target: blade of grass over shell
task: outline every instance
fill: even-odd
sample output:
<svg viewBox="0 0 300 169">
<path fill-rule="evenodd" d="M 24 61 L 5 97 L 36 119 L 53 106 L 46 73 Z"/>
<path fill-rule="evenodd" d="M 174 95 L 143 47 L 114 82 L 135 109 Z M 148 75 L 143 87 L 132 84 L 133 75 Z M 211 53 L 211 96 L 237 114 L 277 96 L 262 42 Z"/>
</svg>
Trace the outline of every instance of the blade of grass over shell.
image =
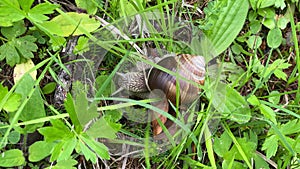
<svg viewBox="0 0 300 169">
<path fill-rule="evenodd" d="M 127 51 L 127 52 L 123 58 L 121 60 L 116 66 L 112 72 L 101 86 L 99 90 L 96 92 L 95 97 L 100 97 L 104 90 L 107 89 L 107 85 L 111 82 L 117 71 L 118 71 L 122 64 L 126 59 L 128 57 L 129 51 Z"/>
<path fill-rule="evenodd" d="M 174 72 L 164 67 L 154 63 L 150 61 L 143 58 L 139 57 L 132 55 L 134 56 L 130 56 L 136 59 L 152 66 L 158 69 L 171 75 L 176 77 L 176 76 L 181 80 L 183 80 L 195 86 L 201 88 L 199 89 L 203 89 L 205 87 L 191 80 L 187 79 L 187 78 L 180 75 L 176 72 Z"/>
<path fill-rule="evenodd" d="M 97 108 L 97 111 L 114 110 L 123 108 L 133 106 L 138 104 L 130 102 L 124 102 L 126 103 L 122 103 L 110 105 L 106 106 L 100 107 Z M 142 103 L 146 103 L 144 104 L 149 103 L 159 101 L 159 99 L 147 99 L 143 100 L 138 100 Z"/>
</svg>

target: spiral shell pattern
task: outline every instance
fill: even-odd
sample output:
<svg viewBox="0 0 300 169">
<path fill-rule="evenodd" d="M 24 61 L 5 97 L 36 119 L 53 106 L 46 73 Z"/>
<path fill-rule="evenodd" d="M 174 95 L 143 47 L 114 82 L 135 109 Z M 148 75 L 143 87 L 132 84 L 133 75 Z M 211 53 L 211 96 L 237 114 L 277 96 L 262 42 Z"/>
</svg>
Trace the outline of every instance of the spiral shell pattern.
<svg viewBox="0 0 300 169">
<path fill-rule="evenodd" d="M 194 55 L 185 54 L 181 54 L 174 57 L 171 56 L 164 58 L 160 61 L 157 64 L 173 72 L 178 73 L 179 77 L 174 76 L 169 74 L 154 67 L 150 71 L 148 77 L 148 85 L 151 90 L 158 89 L 163 90 L 167 98 L 174 104 L 176 104 L 176 79 L 180 80 L 179 81 L 180 93 L 179 100 L 180 98 L 180 104 L 188 104 L 194 101 L 198 96 L 200 89 L 195 85 L 188 82 L 191 81 L 195 82 L 198 84 L 203 85 L 205 80 L 205 61 L 203 57 Z"/>
</svg>

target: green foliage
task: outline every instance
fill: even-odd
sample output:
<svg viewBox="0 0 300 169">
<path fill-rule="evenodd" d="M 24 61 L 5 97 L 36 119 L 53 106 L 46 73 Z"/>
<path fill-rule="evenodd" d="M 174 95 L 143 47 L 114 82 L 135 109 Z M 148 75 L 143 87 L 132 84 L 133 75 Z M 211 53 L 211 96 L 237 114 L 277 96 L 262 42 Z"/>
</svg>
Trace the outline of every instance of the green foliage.
<svg viewBox="0 0 300 169">
<path fill-rule="evenodd" d="M 278 28 L 273 28 L 275 29 L 271 29 L 268 34 L 267 37 L 267 43 L 269 47 L 274 48 L 278 48 L 280 45 L 282 41 L 282 34 L 280 29 Z"/>
<path fill-rule="evenodd" d="M 229 47 L 229 46 L 234 40 L 238 34 L 241 30 L 246 19 L 247 14 L 249 6 L 248 1 L 243 1 L 227 0 L 225 1 L 218 1 L 212 2 L 215 4 L 207 7 L 211 8 L 213 9 L 207 9 L 207 11 L 214 12 L 214 8 L 221 9 L 214 15 L 208 15 L 207 21 L 208 20 L 210 20 L 209 25 L 209 29 L 205 29 L 205 33 L 211 41 L 213 46 L 214 46 L 216 51 L 216 55 L 220 54 Z"/>
<path fill-rule="evenodd" d="M 88 14 L 96 14 L 96 13 L 98 9 L 98 8 L 102 8 L 103 6 L 102 1 L 93 1 L 79 0 L 75 0 L 75 2 L 77 6 L 78 7 L 79 7 L 86 10 Z"/>
<path fill-rule="evenodd" d="M 72 159 L 67 159 L 69 160 L 65 160 L 57 162 L 54 166 L 50 166 L 45 169 L 62 169 L 60 168 L 69 169 L 75 169 L 77 168 L 73 166 L 76 165 L 78 162 L 76 160 Z"/>
<path fill-rule="evenodd" d="M 57 85 L 56 84 L 55 82 L 49 82 L 51 83 L 47 83 L 42 89 L 43 94 L 49 94 L 53 92 L 55 91 L 53 90 L 55 90 Z"/>
<path fill-rule="evenodd" d="M 76 47 L 75 45 L 74 53 L 77 54 L 81 54 L 87 51 L 89 51 L 89 45 L 88 43 L 89 39 L 83 36 L 80 36 L 78 40 Z"/>
<path fill-rule="evenodd" d="M 283 137 L 276 132 L 277 128 L 273 128 L 268 132 L 268 136 L 265 140 L 262 147 L 262 150 L 266 152 L 267 159 L 268 158 L 272 158 L 270 157 L 275 156 L 279 148 L 279 145 L 282 145 L 286 147 L 286 148 L 290 148 L 285 146 L 288 146 L 286 145 L 293 146 L 294 151 L 299 154 L 300 152 L 300 144 L 297 140 L 299 136 L 298 135 L 300 131 L 300 124 L 299 119 L 294 119 L 296 120 L 292 120 L 286 123 L 279 124 L 277 125 L 279 132 L 279 133 L 283 135 Z M 294 135 L 295 135 L 296 133 L 296 137 L 290 137 Z M 288 141 L 286 142 L 288 143 L 284 143 L 284 140 Z"/>
<path fill-rule="evenodd" d="M 21 135 L 18 131 L 12 130 L 14 131 L 11 131 L 7 137 L 7 141 L 6 139 L 5 142 L 2 146 L 2 147 L 8 143 L 11 144 L 17 144 L 20 140 Z M 4 135 L 6 130 L 2 129 L 0 129 L 0 139 L 1 141 L 4 140 L 3 135 Z M 4 124 L 1 124 L 0 127 L 5 126 Z"/>
<path fill-rule="evenodd" d="M 228 133 L 224 132 L 219 138 L 215 138 L 215 142 L 213 146 L 215 153 L 220 157 L 224 158 L 224 160 L 222 163 L 222 168 L 248 168 L 246 165 L 238 161 L 245 160 L 243 155 L 241 155 L 241 151 L 244 152 L 249 161 L 252 157 L 254 159 L 255 163 L 255 168 L 260 168 L 262 167 L 269 168 L 267 163 L 259 156 L 257 155 L 255 151 L 257 147 L 257 136 L 255 133 L 251 132 L 249 134 L 245 133 L 245 136 L 241 138 L 236 138 L 237 143 L 234 143 Z"/>
<path fill-rule="evenodd" d="M 23 157 L 23 152 L 21 150 L 17 149 L 12 149 L 5 151 L 0 154 L 0 166 L 3 167 L 11 167 L 20 166 L 24 164 L 25 160 L 24 155 Z"/>
<path fill-rule="evenodd" d="M 20 21 L 26 18 L 35 23 L 39 23 L 48 19 L 47 15 L 45 14 L 50 14 L 54 12 L 54 10 L 59 6 L 47 2 L 38 4 L 32 8 L 31 7 L 34 1 L 35 0 L 27 0 L 29 1 L 21 0 L 13 0 L 11 1 L 5 0 L 0 2 L 0 12 L 1 10 L 0 17 L 0 26 L 12 26 L 14 22 Z"/>
<path fill-rule="evenodd" d="M 14 66 L 14 65 L 25 61 L 23 60 L 26 59 L 33 58 L 34 56 L 32 52 L 36 52 L 38 47 L 37 46 L 34 42 L 37 40 L 33 37 L 34 36 L 28 35 L 22 37 L 18 37 L 25 33 L 26 29 L 23 21 L 20 21 L 15 23 L 10 27 L 5 27 L 1 28 L 1 32 L 3 36 L 7 38 L 7 42 L 0 46 L 0 60 L 6 59 L 6 61 L 10 66 Z"/>
<path fill-rule="evenodd" d="M 107 88 L 102 92 L 102 96 L 107 97 L 111 95 L 112 91 L 115 91 L 115 89 L 114 85 L 110 80 L 108 84 L 107 83 Z M 96 83 L 95 85 L 97 89 L 101 89 L 100 88 L 105 82 L 109 77 L 110 76 L 105 75 L 101 75 L 96 78 Z"/>
<path fill-rule="evenodd" d="M 247 103 L 243 97 L 235 90 L 229 86 L 225 84 L 221 83 L 219 83 L 216 88 L 211 91 L 207 91 L 206 93 L 209 99 L 212 100 L 212 103 L 214 106 L 218 111 L 218 112 L 222 113 L 222 116 L 236 122 L 241 123 L 245 123 L 249 121 L 251 117 L 251 114 L 250 109 Z"/>
<path fill-rule="evenodd" d="M 144 9 L 143 4 L 144 0 L 133 1 L 125 0 L 120 0 L 119 2 L 120 8 L 119 12 L 120 12 L 119 16 L 129 16 L 135 14 L 140 10 L 143 10 Z"/>
<path fill-rule="evenodd" d="M 51 154 L 50 161 L 54 161 L 61 162 L 70 159 L 73 151 L 76 150 L 76 152 L 83 154 L 87 160 L 91 160 L 94 164 L 97 160 L 97 156 L 104 159 L 109 159 L 108 149 L 105 145 L 99 142 L 95 141 L 95 138 L 109 138 L 111 139 L 116 137 L 115 133 L 120 129 L 121 125 L 116 123 L 111 120 L 111 116 L 107 116 L 98 117 L 96 102 L 89 104 L 85 92 L 77 90 L 79 93 L 74 94 L 76 95 L 74 100 L 70 94 L 68 94 L 65 103 L 66 110 L 69 115 L 75 130 L 73 130 L 70 128 L 60 120 L 51 120 L 52 126 L 42 127 L 37 130 L 44 136 L 44 141 L 37 142 L 30 146 L 29 153 L 30 151 L 29 160 L 32 162 L 40 161 Z M 84 129 L 88 124 L 92 124 L 88 129 Z M 39 147 L 48 147 L 40 151 Z M 91 122 L 97 118 L 100 118 L 93 123 Z"/>
<path fill-rule="evenodd" d="M 282 59 L 278 59 L 273 62 L 273 63 L 268 65 L 267 67 L 262 65 L 259 60 L 258 60 L 256 56 L 253 61 L 253 66 L 252 68 L 253 72 L 257 73 L 259 76 L 260 77 L 264 79 L 264 81 L 266 81 L 270 79 L 271 75 L 273 75 L 273 74 L 278 78 L 286 81 L 287 75 L 283 70 L 288 68 L 292 65 L 288 63 L 286 63 L 286 61 Z"/>
<path fill-rule="evenodd" d="M 27 74 L 23 76 L 23 77 L 19 82 L 17 87 L 16 88 L 15 92 L 21 95 L 22 96 L 21 101 L 22 103 L 26 100 L 28 100 L 27 104 L 24 107 L 19 117 L 18 116 L 18 121 L 23 121 L 23 122 L 43 117 L 47 116 L 46 115 L 43 100 L 41 96 L 40 90 L 38 87 L 34 86 L 35 84 L 34 80 L 32 78 L 29 74 Z M 43 123 L 39 123 L 37 124 L 27 125 L 24 127 L 15 127 L 16 130 L 22 133 L 29 133 L 33 132 L 39 127 L 43 126 Z M 10 114 L 10 118 L 11 120 L 15 117 L 15 112 L 11 113 Z M 29 98 L 28 99 L 28 94 L 32 92 L 33 89 L 33 95 Z"/>
<path fill-rule="evenodd" d="M 268 106 L 264 104 L 260 103 L 260 101 L 255 97 L 257 96 L 253 95 L 251 96 L 246 100 L 250 103 L 255 106 L 259 106 L 258 107 L 260 111 L 264 116 L 267 120 L 269 120 L 275 124 L 277 124 L 276 115 L 274 111 Z"/>
<path fill-rule="evenodd" d="M 250 0 L 246 1 L 224 0 L 211 0 L 204 4 L 200 1 L 194 3 L 174 1 L 113 0 L 108 2 L 100 1 L 75 0 L 75 4 L 70 8 L 61 3 L 62 7 L 47 1 L 42 3 L 32 0 L 1 0 L 0 5 L 0 29 L 1 33 L 0 56 L 0 111 L 0 138 L 1 144 L 0 167 L 21 167 L 28 166 L 32 168 L 77 168 L 79 155 L 94 164 L 100 158 L 110 160 L 109 148 L 96 139 L 112 140 L 117 138 L 117 132 L 138 138 L 129 127 L 135 126 L 128 120 L 122 120 L 124 127 L 119 122 L 123 114 L 119 109 L 134 105 L 137 111 L 149 109 L 148 101 L 139 104 L 134 101 L 113 105 L 109 102 L 119 98 L 111 98 L 111 92 L 117 90 L 111 82 L 122 61 L 118 62 L 120 57 L 132 52 L 132 44 L 144 47 L 143 41 L 150 41 L 162 45 L 172 52 L 186 52 L 203 54 L 205 58 L 211 59 L 206 53 L 224 56 L 224 61 L 216 66 L 220 71 L 219 79 L 207 78 L 203 87 L 205 98 L 201 97 L 199 111 L 194 114 L 197 121 L 190 129 L 178 122 L 179 126 L 189 131 L 188 136 L 176 141 L 170 151 L 151 157 L 146 149 L 144 156 L 147 169 L 154 163 L 160 168 L 271 168 L 295 168 L 299 166 L 300 144 L 299 140 L 300 124 L 298 113 L 300 96 L 299 87 L 295 87 L 300 79 L 299 49 L 297 33 L 300 29 L 300 24 L 298 20 L 300 0 Z M 57 75 L 59 67 L 66 70 L 64 59 L 58 56 L 68 39 L 73 36 L 80 36 L 73 54 L 83 55 L 91 49 L 91 41 L 99 40 L 99 44 L 114 44 L 105 63 L 101 62 L 101 71 L 96 71 L 97 78 L 93 87 L 98 90 L 95 98 L 87 98 L 87 87 L 77 82 L 73 83 L 72 95 L 68 93 L 63 108 L 58 110 L 52 104 L 52 97 L 58 81 Z M 197 22 L 196 26 L 204 31 L 212 45 L 195 43 L 196 36 L 191 38 L 193 51 L 174 45 L 179 41 L 171 39 L 169 33 L 175 33 L 173 29 L 168 29 L 157 32 L 150 30 L 150 36 L 144 39 L 120 28 L 105 27 L 106 23 L 97 21 L 93 14 L 116 26 L 120 16 L 126 18 L 125 22 L 130 21 L 132 15 L 140 14 L 142 20 L 150 21 L 149 16 L 142 13 L 150 10 L 169 19 L 171 23 L 166 23 L 162 20 L 156 20 L 163 29 L 172 28 L 173 20 L 177 17 L 185 21 Z M 30 145 L 28 151 L 28 159 L 19 148 L 27 149 L 26 134 L 36 131 L 43 135 L 43 140 L 39 140 Z M 110 35 L 119 31 L 129 36 L 126 40 Z M 13 77 L 7 74 L 6 65 L 15 66 Z M 147 136 L 151 133 L 143 127 L 135 130 Z M 73 10 L 73 7 L 87 12 L 64 12 L 60 9 Z M 91 33 L 99 30 L 103 34 L 98 37 Z M 29 66 L 25 64 L 27 60 L 35 62 Z M 165 112 L 157 111 L 161 114 L 171 116 Z M 156 26 L 154 22 L 144 23 Z M 31 74 L 25 73 L 29 70 L 34 70 Z M 129 115 L 136 117 L 136 111 Z M 223 128 L 218 124 L 221 118 Z M 205 19 L 201 20 L 203 10 Z M 37 81 L 35 71 L 39 74 Z M 99 103 L 94 100 L 104 100 Z M 58 54 L 51 54 L 54 50 Z M 16 84 L 10 83 L 13 79 Z"/>
<path fill-rule="evenodd" d="M 34 143 L 29 147 L 29 152 L 30 156 L 29 157 L 29 161 L 34 162 L 40 161 L 41 160 L 50 155 L 51 155 L 51 150 L 54 148 L 55 144 L 56 143 L 44 141 L 38 141 Z"/>
<path fill-rule="evenodd" d="M 100 23 L 96 20 L 93 18 L 89 18 L 91 17 L 87 14 L 81 13 L 69 12 L 57 16 L 49 21 L 44 21 L 41 25 L 46 28 L 49 33 L 60 36 L 65 37 L 72 35 L 74 36 L 83 34 L 94 31 L 100 26 Z"/>
<path fill-rule="evenodd" d="M 4 110 L 9 112 L 13 112 L 17 110 L 20 104 L 21 96 L 21 95 L 16 93 L 10 94 L 9 95 L 8 89 L 9 88 L 5 87 L 1 84 L 0 85 L 0 98 L 1 104 L 0 108 Z"/>
</svg>

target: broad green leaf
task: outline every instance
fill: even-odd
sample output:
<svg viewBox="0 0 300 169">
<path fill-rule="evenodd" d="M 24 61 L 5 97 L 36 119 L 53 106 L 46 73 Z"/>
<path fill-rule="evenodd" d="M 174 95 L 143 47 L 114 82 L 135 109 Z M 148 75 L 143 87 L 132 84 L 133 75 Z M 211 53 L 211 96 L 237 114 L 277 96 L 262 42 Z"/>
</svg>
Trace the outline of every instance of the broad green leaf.
<svg viewBox="0 0 300 169">
<path fill-rule="evenodd" d="M 36 40 L 36 38 L 32 36 L 28 35 L 27 36 L 21 37 L 17 39 L 16 39 L 14 46 L 18 49 L 18 53 L 19 51 L 22 57 L 23 56 L 25 58 L 30 59 L 28 58 L 32 58 L 34 57 L 32 53 L 33 52 L 37 51 L 38 46 L 34 43 Z"/>
<path fill-rule="evenodd" d="M 44 140 L 48 141 L 49 142 L 55 141 L 58 140 L 62 140 L 66 134 L 70 134 L 69 133 L 65 133 L 65 131 L 61 131 L 59 128 L 51 127 L 44 127 L 39 129 L 38 128 L 39 133 L 43 135 L 44 136 Z"/>
<path fill-rule="evenodd" d="M 23 12 L 20 8 L 18 1 L 19 0 L 11 0 L 9 1 L 0 1 L 0 26 L 9 27 L 7 26 L 12 26 L 14 22 L 20 21 L 21 20 L 25 18 L 25 14 Z"/>
<path fill-rule="evenodd" d="M 281 96 L 280 92 L 279 92 L 275 90 L 273 91 L 271 91 L 270 95 L 269 93 L 268 101 L 271 103 L 275 104 L 279 104 Z"/>
<path fill-rule="evenodd" d="M 295 152 L 299 153 L 300 151 L 300 143 L 298 138 L 294 139 L 289 136 L 286 136 L 285 139 L 287 140 L 288 144 L 292 145 L 294 150 L 295 150 Z"/>
<path fill-rule="evenodd" d="M 49 3 L 50 2 L 44 2 L 46 3 L 41 3 L 35 6 L 28 12 L 28 16 L 29 18 L 32 22 L 41 23 L 49 19 L 45 14 L 52 14 L 57 7 L 58 9 L 58 5 Z"/>
<path fill-rule="evenodd" d="M 289 22 L 289 21 L 286 17 L 282 16 L 279 16 L 279 18 L 277 22 L 277 26 L 281 29 L 285 29 L 287 25 Z"/>
<path fill-rule="evenodd" d="M 283 124 L 279 127 L 279 129 L 283 135 L 288 135 L 295 134 L 300 132 L 300 121 L 296 119 L 294 120 L 288 121 L 287 123 Z"/>
<path fill-rule="evenodd" d="M 256 12 L 263 17 L 264 17 L 268 19 L 273 19 L 273 21 L 276 14 L 275 13 L 275 9 L 273 8 L 264 8 L 260 9 Z"/>
<path fill-rule="evenodd" d="M 50 94 L 55 91 L 56 87 L 56 83 L 54 82 L 49 82 L 51 83 L 47 83 L 42 89 L 43 94 Z"/>
<path fill-rule="evenodd" d="M 255 11 L 257 7 L 257 4 L 259 0 L 249 0 L 251 6 Z"/>
<path fill-rule="evenodd" d="M 259 36 L 255 36 L 253 35 L 252 37 L 251 35 L 247 41 L 247 44 L 249 48 L 254 49 L 255 49 L 259 48 L 262 43 L 262 38 Z"/>
<path fill-rule="evenodd" d="M 96 80 L 96 89 L 100 89 L 101 87 L 107 79 L 110 76 L 105 75 L 101 75 L 97 77 Z M 107 97 L 111 95 L 112 91 L 115 91 L 112 85 L 114 85 L 111 82 L 111 80 L 107 85 L 106 91 L 105 89 L 102 93 L 102 96 Z"/>
<path fill-rule="evenodd" d="M 51 154 L 52 150 L 56 144 L 56 143 L 44 141 L 36 141 L 36 142 L 32 144 L 29 148 L 29 161 L 34 162 L 35 162 L 39 161 L 43 159 Z"/>
<path fill-rule="evenodd" d="M 10 27 L 5 27 L 1 28 L 1 32 L 8 40 L 7 42 L 2 44 L 0 47 L 0 60 L 2 60 L 6 58 L 6 62 L 11 66 L 13 66 L 17 63 L 19 63 L 22 61 L 26 61 L 23 59 L 28 58 L 32 58 L 34 57 L 32 53 L 33 52 L 37 50 L 37 47 L 35 43 L 34 43 L 36 39 L 32 36 L 28 35 L 27 36 L 19 37 L 21 35 L 25 33 L 26 29 L 23 21 L 19 21 L 19 22 L 14 23 L 14 25 Z"/>
<path fill-rule="evenodd" d="M 108 152 L 108 148 L 102 143 L 96 141 L 91 137 L 87 136 L 89 135 L 82 134 L 84 135 L 81 135 L 80 139 L 82 139 L 87 146 L 91 148 L 98 156 L 104 159 L 109 159 L 110 157 Z"/>
<path fill-rule="evenodd" d="M 248 140 L 246 139 L 248 138 L 237 138 L 237 140 L 239 144 L 244 152 L 248 159 L 250 159 L 254 157 L 256 148 L 256 144 Z M 236 145 L 234 144 L 230 150 L 223 155 L 224 159 L 230 160 L 230 157 L 235 156 L 235 159 L 240 160 L 244 160 L 243 158 L 240 154 Z"/>
<path fill-rule="evenodd" d="M 90 136 L 94 138 L 108 138 L 112 139 L 116 138 L 116 133 L 117 131 L 106 121 L 104 117 L 102 117 L 94 123 L 92 125 L 87 131 L 86 133 Z"/>
<path fill-rule="evenodd" d="M 77 118 L 78 118 L 81 125 L 83 126 L 85 125 L 93 119 L 99 116 L 99 115 L 97 112 L 97 107 L 96 102 L 92 102 L 91 104 L 88 104 L 88 100 L 86 94 L 87 93 L 81 92 L 76 96 L 75 103 L 75 110 L 77 114 Z"/>
<path fill-rule="evenodd" d="M 3 108 L 4 110 L 9 112 L 13 112 L 17 110 L 20 104 L 21 99 L 21 95 L 16 93 L 11 94 L 7 100 L 4 100 L 4 98 L 8 93 L 8 88 L 3 86 L 0 82 L 0 101 L 1 105 L 3 104 Z M 4 103 L 2 103 L 3 101 Z"/>
<path fill-rule="evenodd" d="M 272 63 L 273 66 L 273 63 L 276 67 L 274 73 L 274 75 L 278 78 L 286 81 L 287 75 L 284 71 L 283 73 L 283 69 L 286 69 L 290 67 L 292 65 L 288 63 L 285 63 L 285 61 L 281 59 L 278 59 Z"/>
<path fill-rule="evenodd" d="M 82 131 L 83 127 L 83 124 L 82 126 L 79 120 L 79 118 L 75 109 L 75 105 L 72 97 L 70 93 L 68 93 L 67 96 L 66 101 L 65 99 L 64 105 L 66 110 L 69 115 L 72 122 L 75 127 L 76 132 L 78 133 Z"/>
<path fill-rule="evenodd" d="M 107 118 L 108 116 L 111 121 L 112 122 L 117 122 L 122 118 L 123 114 L 120 110 L 108 110 L 106 111 L 105 112 L 105 117 L 107 120 L 106 116 Z"/>
<path fill-rule="evenodd" d="M 20 166 L 24 164 L 25 163 L 25 159 L 23 155 L 23 152 L 21 150 L 17 149 L 12 149 L 5 151 L 0 154 L 0 166 L 3 167 L 9 167 Z"/>
<path fill-rule="evenodd" d="M 270 48 L 278 48 L 280 45 L 282 41 L 282 33 L 280 29 L 279 28 L 275 28 L 273 29 L 268 32 L 267 39 L 267 43 Z"/>
<path fill-rule="evenodd" d="M 32 60 L 30 59 L 28 59 L 28 61 L 24 63 L 16 64 L 15 66 L 13 75 L 14 79 L 14 83 L 16 84 L 23 76 L 23 75 L 35 66 Z M 30 75 L 34 81 L 35 79 L 36 81 L 37 72 L 36 70 L 35 70 L 31 72 Z"/>
<path fill-rule="evenodd" d="M 285 72 L 283 72 L 283 69 L 286 69 L 290 67 L 292 65 L 284 62 L 286 61 L 282 59 L 277 59 L 271 64 L 270 64 L 266 71 L 264 75 L 265 78 L 269 77 L 272 74 L 270 73 L 274 73 L 274 75 L 278 78 L 280 78 L 286 81 L 286 78 L 287 76 Z"/>
<path fill-rule="evenodd" d="M 90 14 L 96 14 L 97 11 L 97 1 L 83 0 L 75 0 L 76 5 L 81 8 L 87 10 L 87 13 Z M 98 2 L 99 3 L 99 0 Z M 99 5 L 101 4 L 98 4 Z"/>
<path fill-rule="evenodd" d="M 236 90 L 225 84 L 221 83 L 219 83 L 216 88 L 217 89 L 212 89 L 212 91 L 209 90 L 205 92 L 210 100 L 211 100 L 214 107 L 218 112 L 222 114 L 222 116 L 230 119 L 236 122 L 241 123 L 245 123 L 249 121 L 251 117 L 251 114 L 250 109 L 248 104 L 245 100 L 244 97 L 239 94 Z"/>
<path fill-rule="evenodd" d="M 72 159 L 69 159 L 67 160 L 58 161 L 56 164 L 56 165 L 45 168 L 46 169 L 76 169 L 78 168 L 72 166 L 75 166 L 78 162 L 79 161 Z"/>
<path fill-rule="evenodd" d="M 275 0 L 259 0 L 258 7 L 259 8 L 264 8 L 272 6 L 275 4 Z"/>
<path fill-rule="evenodd" d="M 89 48 L 89 44 L 88 43 L 89 39 L 87 37 L 81 36 L 80 36 L 78 40 L 76 47 L 75 45 L 74 53 L 77 54 L 81 54 L 90 50 Z"/>
<path fill-rule="evenodd" d="M 66 37 L 71 35 L 72 34 L 73 36 L 85 34 L 85 32 L 91 32 L 97 29 L 100 25 L 100 23 L 93 18 L 92 18 L 87 14 L 82 13 L 68 12 L 70 13 L 66 13 L 63 15 L 59 15 L 49 21 L 45 22 L 42 23 L 43 26 L 47 28 L 47 30 L 53 34 Z M 80 29 L 85 29 L 83 30 Z"/>
<path fill-rule="evenodd" d="M 36 40 L 33 36 L 29 35 L 28 35 L 21 37 L 17 38 L 13 38 L 9 41 L 0 46 L 0 60 L 2 60 L 6 57 L 6 61 L 10 66 L 14 66 L 16 64 L 22 62 L 20 61 L 25 61 L 25 59 L 33 58 L 34 56 L 32 52 L 38 51 L 37 50 L 38 48 L 36 44 L 34 43 Z"/>
<path fill-rule="evenodd" d="M 269 107 L 263 104 L 262 103 L 259 107 L 260 110 L 262 114 L 263 114 L 265 118 L 271 121 L 275 124 L 277 124 L 276 115 L 274 111 Z"/>
<path fill-rule="evenodd" d="M 224 1 L 224 5 L 221 11 L 218 16 L 218 19 L 214 19 L 214 23 L 212 23 L 211 29 L 206 31 L 205 32 L 205 33 L 210 40 L 211 40 L 212 44 L 216 50 L 216 55 L 218 55 L 228 48 L 230 45 L 234 40 L 241 30 L 243 26 L 246 19 L 249 7 L 248 1 L 247 0 L 243 1 L 229 0 L 225 3 Z"/>
<path fill-rule="evenodd" d="M 247 100 L 251 105 L 258 106 L 260 105 L 260 101 L 259 100 L 255 95 L 251 95 Z"/>
<path fill-rule="evenodd" d="M 26 104 L 21 113 L 18 119 L 18 121 L 23 121 L 23 122 L 36 119 L 43 117 L 45 117 L 45 111 L 43 99 L 41 96 L 40 91 L 38 87 L 34 87 L 34 83 L 35 83 L 31 76 L 29 74 L 25 75 L 24 75 L 22 79 L 20 80 L 15 92 L 20 94 L 22 97 L 21 102 L 28 100 L 27 104 Z M 28 133 L 33 132 L 39 127 L 43 126 L 43 123 L 39 123 L 35 124 L 27 125 L 23 128 L 19 127 L 15 127 L 16 130 L 20 132 L 24 132 Z M 28 97 L 29 93 L 33 90 L 34 91 L 31 97 L 29 99 Z M 10 115 L 10 119 L 12 119 L 15 114 L 16 113 L 11 113 Z"/>
<path fill-rule="evenodd" d="M 270 30 L 275 28 L 276 26 L 275 20 L 273 18 L 269 19 L 271 18 L 265 18 L 267 19 L 263 20 L 263 25 L 269 29 L 270 29 Z"/>
<path fill-rule="evenodd" d="M 266 139 L 263 144 L 262 146 L 262 150 L 265 151 L 266 151 L 266 155 L 268 159 L 276 154 L 278 147 L 278 141 L 279 141 L 276 135 L 273 135 L 267 138 Z"/>
<path fill-rule="evenodd" d="M 72 137 L 73 135 L 73 134 L 67 126 L 60 120 L 51 120 L 51 124 L 54 126 L 49 126 L 40 128 L 38 129 L 39 133 L 41 133 L 44 137 L 45 140 L 49 142 L 55 141 L 57 140 L 61 140 L 68 137 Z"/>
<path fill-rule="evenodd" d="M 26 28 L 24 24 L 24 23 L 23 19 L 22 21 L 15 22 L 12 26 L 8 27 L 5 27 L 1 28 L 1 32 L 7 39 L 12 40 L 12 39 L 17 37 L 25 33 L 26 32 Z"/>
<path fill-rule="evenodd" d="M 255 168 L 260 169 L 270 169 L 269 166 L 269 165 L 266 161 L 266 160 L 261 157 L 262 156 L 256 155 L 254 157 L 255 164 Z"/>
<path fill-rule="evenodd" d="M 64 147 L 64 142 L 62 141 L 60 142 L 54 146 L 53 150 L 50 157 L 50 162 L 53 162 L 57 160 L 63 150 L 62 149 L 63 145 Z"/>
<path fill-rule="evenodd" d="M 56 51 L 62 48 L 66 43 L 66 39 L 60 36 L 54 36 L 56 35 L 52 36 L 51 35 L 50 41 L 52 50 Z"/>
<path fill-rule="evenodd" d="M 253 20 L 252 22 L 251 20 L 249 27 L 250 25 L 250 30 L 252 34 L 257 34 L 261 28 L 261 24 L 259 20 Z"/>
<path fill-rule="evenodd" d="M 18 0 L 18 2 L 19 2 L 22 9 L 23 10 L 26 12 L 28 12 L 30 9 L 34 1 L 35 0 Z"/>
<path fill-rule="evenodd" d="M 120 16 L 129 16 L 137 13 L 138 12 L 134 5 L 131 3 L 135 3 L 137 6 L 138 2 L 140 5 L 143 1 L 144 0 L 132 1 L 124 0 L 120 0 Z"/>
<path fill-rule="evenodd" d="M 222 169 L 230 169 L 228 168 L 235 169 L 246 169 L 249 167 L 245 166 L 246 165 L 242 163 L 237 161 L 234 161 L 235 156 L 232 156 L 231 159 L 227 160 L 229 159 L 225 159 L 222 164 Z"/>
<path fill-rule="evenodd" d="M 275 0 L 275 6 L 276 8 L 280 8 L 282 10 L 286 7 L 285 0 Z"/>
<path fill-rule="evenodd" d="M 60 154 L 57 159 L 57 161 L 62 161 L 66 160 L 70 158 L 72 153 L 73 152 L 78 141 L 76 137 L 75 136 L 67 139 L 64 139 L 62 142 L 64 143 L 62 147 L 61 146 Z"/>
<path fill-rule="evenodd" d="M 16 131 L 11 131 L 8 136 L 8 139 L 9 143 L 13 144 L 17 144 L 20 140 L 20 133 Z"/>
<path fill-rule="evenodd" d="M 226 152 L 228 152 L 231 146 L 232 142 L 231 138 L 230 137 L 227 132 L 224 132 L 221 136 L 220 138 L 216 138 L 213 146 L 215 152 L 218 156 L 222 157 L 224 156 Z"/>
<path fill-rule="evenodd" d="M 91 163 L 95 163 L 97 158 L 96 154 L 87 147 L 84 143 L 80 141 L 79 144 L 81 150 L 86 160 L 90 160 L 93 162 Z"/>
</svg>

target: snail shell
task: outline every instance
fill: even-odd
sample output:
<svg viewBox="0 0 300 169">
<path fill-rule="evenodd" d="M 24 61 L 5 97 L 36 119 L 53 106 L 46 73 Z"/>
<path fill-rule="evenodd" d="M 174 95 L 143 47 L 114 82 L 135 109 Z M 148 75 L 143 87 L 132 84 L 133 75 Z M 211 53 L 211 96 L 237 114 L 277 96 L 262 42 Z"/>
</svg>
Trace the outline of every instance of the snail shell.
<svg viewBox="0 0 300 169">
<path fill-rule="evenodd" d="M 174 72 L 178 72 L 179 76 L 177 79 L 179 79 L 180 92 L 179 101 L 180 104 L 188 104 L 194 101 L 198 96 L 200 89 L 196 86 L 188 82 L 187 80 L 190 80 L 202 85 L 204 84 L 205 78 L 205 61 L 203 57 L 194 55 L 182 54 L 175 57 L 173 56 L 166 57 L 159 61 L 157 64 L 169 70 Z M 148 75 L 148 86 L 150 90 L 159 89 L 163 91 L 168 99 L 174 104 L 176 104 L 176 77 L 158 69 L 154 67 L 150 71 Z M 184 77 L 185 79 L 181 78 Z"/>
</svg>

